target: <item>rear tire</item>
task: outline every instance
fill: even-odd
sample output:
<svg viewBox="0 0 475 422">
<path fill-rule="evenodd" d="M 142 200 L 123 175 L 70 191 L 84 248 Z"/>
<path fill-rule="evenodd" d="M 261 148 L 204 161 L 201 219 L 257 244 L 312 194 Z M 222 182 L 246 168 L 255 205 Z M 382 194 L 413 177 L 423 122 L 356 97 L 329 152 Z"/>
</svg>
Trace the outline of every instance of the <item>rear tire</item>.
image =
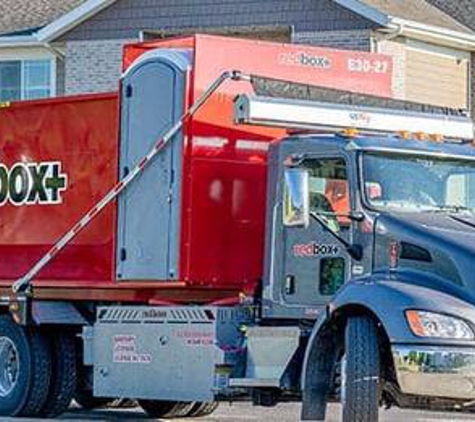
<svg viewBox="0 0 475 422">
<path fill-rule="evenodd" d="M 379 351 L 377 327 L 373 320 L 366 316 L 350 317 L 346 328 L 345 343 L 345 354 L 342 366 L 342 400 L 343 422 L 378 422 L 380 392 L 380 374 Z"/>
<path fill-rule="evenodd" d="M 189 416 L 189 414 L 193 408 L 195 404 L 194 402 L 177 402 L 175 409 L 168 415 L 168 417 L 173 418 L 180 418 Z"/>
<path fill-rule="evenodd" d="M 111 398 L 94 397 L 91 390 L 81 390 L 76 391 L 74 395 L 74 400 L 85 410 L 91 410 L 107 408 L 114 403 L 115 399 Z"/>
<path fill-rule="evenodd" d="M 52 376 L 50 388 L 46 402 L 41 412 L 41 416 L 53 418 L 59 416 L 67 410 L 74 396 L 76 389 L 77 370 L 76 365 L 76 344 L 74 336 L 68 333 L 58 333 L 58 335 L 50 337 L 53 359 Z"/>
<path fill-rule="evenodd" d="M 118 399 L 117 403 L 112 403 L 112 408 L 128 409 L 137 407 L 137 403 L 135 400 L 129 399 Z"/>
<path fill-rule="evenodd" d="M 37 416 L 46 401 L 51 375 L 51 355 L 47 339 L 34 327 L 25 328 L 16 324 L 9 315 L 0 315 L 0 416 Z"/>
<path fill-rule="evenodd" d="M 202 417 L 211 415 L 217 408 L 220 404 L 217 402 L 196 402 L 188 413 L 187 416 L 192 417 Z"/>
<path fill-rule="evenodd" d="M 189 413 L 194 405 L 194 403 L 179 402 L 171 401 L 147 400 L 139 400 L 138 403 L 149 417 L 154 418 L 169 418 L 184 417 L 189 415 Z"/>
</svg>

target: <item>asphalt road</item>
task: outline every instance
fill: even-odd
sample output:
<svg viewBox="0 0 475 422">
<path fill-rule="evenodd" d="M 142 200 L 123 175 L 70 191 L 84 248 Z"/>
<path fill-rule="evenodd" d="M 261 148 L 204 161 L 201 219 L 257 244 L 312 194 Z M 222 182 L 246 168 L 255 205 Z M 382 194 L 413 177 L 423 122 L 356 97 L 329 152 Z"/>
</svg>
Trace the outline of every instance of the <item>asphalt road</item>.
<svg viewBox="0 0 475 422">
<path fill-rule="evenodd" d="M 183 419 L 173 419 L 174 422 L 239 422 L 243 421 L 262 422 L 294 422 L 299 421 L 299 412 L 300 406 L 296 404 L 284 404 L 270 409 L 254 407 L 248 404 L 239 403 L 231 405 L 223 404 L 211 417 L 193 419 L 189 418 Z M 78 409 L 73 409 L 59 420 L 67 421 L 98 422 L 96 421 L 112 422 L 153 421 L 143 414 L 139 409 L 121 410 L 104 410 L 92 412 L 85 412 Z M 459 422 L 475 420 L 475 415 L 471 415 L 448 413 L 438 413 L 403 411 L 396 409 L 387 411 L 381 411 L 381 422 L 430 422 L 434 421 Z M 326 422 L 339 422 L 340 406 L 332 405 Z M 25 422 L 52 421 L 47 419 L 21 419 L 1 418 L 1 422 L 12 422 L 21 421 Z"/>
</svg>

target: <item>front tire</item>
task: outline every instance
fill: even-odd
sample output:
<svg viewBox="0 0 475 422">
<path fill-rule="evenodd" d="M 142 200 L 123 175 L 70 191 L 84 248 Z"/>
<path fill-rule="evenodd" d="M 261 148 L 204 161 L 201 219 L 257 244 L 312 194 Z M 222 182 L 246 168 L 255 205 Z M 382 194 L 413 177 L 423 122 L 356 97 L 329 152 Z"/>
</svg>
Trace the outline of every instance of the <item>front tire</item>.
<svg viewBox="0 0 475 422">
<path fill-rule="evenodd" d="M 343 422 L 378 422 L 380 394 L 380 363 L 377 327 L 372 319 L 366 316 L 359 316 L 348 319 L 345 336 L 345 353 L 342 365 L 342 402 Z"/>
</svg>

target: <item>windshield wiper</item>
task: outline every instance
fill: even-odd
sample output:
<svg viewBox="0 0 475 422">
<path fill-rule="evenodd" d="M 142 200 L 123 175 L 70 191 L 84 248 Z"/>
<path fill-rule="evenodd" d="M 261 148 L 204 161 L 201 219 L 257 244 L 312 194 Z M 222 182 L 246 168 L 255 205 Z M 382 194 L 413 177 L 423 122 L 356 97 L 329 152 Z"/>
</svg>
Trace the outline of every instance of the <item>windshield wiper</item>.
<svg viewBox="0 0 475 422">
<path fill-rule="evenodd" d="M 473 208 L 468 207 L 464 206 L 452 205 L 439 205 L 441 206 L 436 206 L 435 207 L 427 211 L 436 212 L 440 212 L 457 213 L 468 212 L 472 213 L 474 212 Z"/>
</svg>

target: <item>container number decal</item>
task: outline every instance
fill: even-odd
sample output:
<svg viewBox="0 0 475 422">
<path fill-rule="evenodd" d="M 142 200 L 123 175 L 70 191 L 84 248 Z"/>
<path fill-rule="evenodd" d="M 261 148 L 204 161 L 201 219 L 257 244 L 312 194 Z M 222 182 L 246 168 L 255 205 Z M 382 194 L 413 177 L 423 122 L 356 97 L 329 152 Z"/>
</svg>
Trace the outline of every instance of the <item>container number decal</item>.
<svg viewBox="0 0 475 422">
<path fill-rule="evenodd" d="M 44 162 L 40 163 L 16 163 L 9 168 L 5 164 L 0 164 L 0 207 L 9 203 L 15 206 L 32 205 L 53 205 L 62 203 L 62 193 L 66 190 L 68 182 L 67 175 L 62 172 L 62 166 L 61 162 Z"/>
</svg>

